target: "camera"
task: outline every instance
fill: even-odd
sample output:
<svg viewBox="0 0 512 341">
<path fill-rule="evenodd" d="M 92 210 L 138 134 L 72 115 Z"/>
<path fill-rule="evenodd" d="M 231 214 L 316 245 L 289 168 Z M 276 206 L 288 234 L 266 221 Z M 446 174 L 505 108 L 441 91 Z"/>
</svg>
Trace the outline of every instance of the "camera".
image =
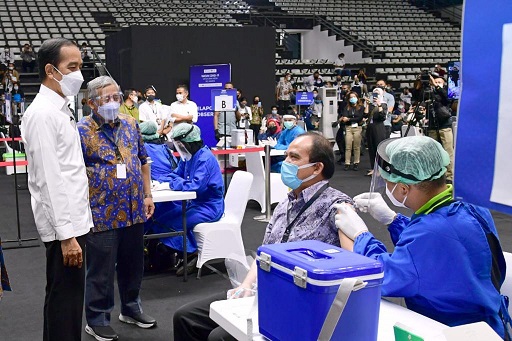
<svg viewBox="0 0 512 341">
<path fill-rule="evenodd" d="M 419 78 L 423 84 L 424 85 L 429 85 L 430 83 L 430 75 L 433 73 L 429 70 L 422 70 Z"/>
</svg>

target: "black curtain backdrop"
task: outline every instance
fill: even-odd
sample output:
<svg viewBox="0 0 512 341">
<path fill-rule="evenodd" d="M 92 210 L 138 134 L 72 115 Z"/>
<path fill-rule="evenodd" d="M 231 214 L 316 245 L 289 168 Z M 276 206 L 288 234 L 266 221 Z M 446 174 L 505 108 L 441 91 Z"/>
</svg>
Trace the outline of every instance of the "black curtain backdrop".
<svg viewBox="0 0 512 341">
<path fill-rule="evenodd" d="M 232 81 L 237 89 L 241 89 L 250 104 L 254 95 L 259 95 L 267 114 L 270 110 L 270 106 L 275 103 L 275 32 L 273 28 L 263 27 L 213 27 L 173 26 L 131 26 L 106 38 L 106 57 L 108 70 L 123 89 L 132 87 L 143 91 L 147 85 L 154 85 L 158 92 L 157 96 L 165 105 L 175 101 L 175 90 L 178 84 L 189 84 L 189 66 L 194 65 L 231 63 Z"/>
</svg>

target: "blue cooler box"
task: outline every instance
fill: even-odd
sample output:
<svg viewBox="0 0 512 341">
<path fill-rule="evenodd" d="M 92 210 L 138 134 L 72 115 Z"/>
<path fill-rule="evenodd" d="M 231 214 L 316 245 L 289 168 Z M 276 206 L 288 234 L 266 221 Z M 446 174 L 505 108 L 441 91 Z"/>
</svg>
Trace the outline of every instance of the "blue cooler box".
<svg viewBox="0 0 512 341">
<path fill-rule="evenodd" d="M 377 340 L 378 322 L 381 294 L 380 287 L 383 277 L 383 267 L 380 262 L 319 241 L 303 241 L 269 245 L 264 245 L 258 248 L 258 308 L 259 330 L 261 334 L 272 340 L 317 340 L 323 324 L 343 278 L 359 278 L 368 284 L 362 289 L 352 292 L 341 317 L 334 331 L 332 340 L 365 341 Z"/>
</svg>

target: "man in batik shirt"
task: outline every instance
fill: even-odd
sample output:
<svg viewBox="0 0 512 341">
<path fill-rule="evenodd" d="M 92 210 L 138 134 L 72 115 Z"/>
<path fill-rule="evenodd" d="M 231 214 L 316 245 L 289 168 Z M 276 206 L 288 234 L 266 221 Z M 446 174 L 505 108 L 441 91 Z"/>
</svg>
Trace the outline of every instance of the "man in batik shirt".
<svg viewBox="0 0 512 341">
<path fill-rule="evenodd" d="M 110 326 L 110 314 L 114 306 L 114 279 L 116 271 L 121 302 L 120 321 L 136 325 L 142 328 L 149 328 L 156 325 L 156 321 L 142 311 L 139 295 L 143 272 L 143 240 L 144 222 L 153 214 L 154 206 L 151 195 L 149 166 L 139 127 L 135 119 L 127 115 L 119 114 L 119 109 L 122 98 L 119 87 L 111 77 L 102 76 L 88 82 L 88 96 L 92 114 L 83 118 L 78 125 L 89 184 L 90 203 L 94 224 L 92 231 L 87 237 L 87 257 L 86 288 L 85 292 L 86 332 L 98 340 L 115 340 L 119 337 Z"/>
</svg>

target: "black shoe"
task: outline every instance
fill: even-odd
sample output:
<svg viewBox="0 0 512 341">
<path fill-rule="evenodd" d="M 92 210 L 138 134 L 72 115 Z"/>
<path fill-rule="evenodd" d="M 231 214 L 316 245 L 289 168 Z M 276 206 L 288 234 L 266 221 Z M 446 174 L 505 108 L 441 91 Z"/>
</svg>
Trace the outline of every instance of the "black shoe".
<svg viewBox="0 0 512 341">
<path fill-rule="evenodd" d="M 120 314 L 118 319 L 122 322 L 130 324 L 134 324 L 141 328 L 147 329 L 148 328 L 152 328 L 150 327 L 156 326 L 157 322 L 154 318 L 144 313 L 140 313 L 130 316 Z"/>
<path fill-rule="evenodd" d="M 85 330 L 86 333 L 92 336 L 97 340 L 100 341 L 111 341 L 118 340 L 118 336 L 116 332 L 109 326 L 92 326 L 86 325 Z"/>
<path fill-rule="evenodd" d="M 353 165 L 353 171 L 357 171 L 358 169 L 358 164 L 357 163 Z"/>
<path fill-rule="evenodd" d="M 197 257 L 194 257 L 191 261 L 190 259 L 186 265 L 187 274 L 189 275 L 194 273 L 196 271 Z M 184 275 L 185 268 L 186 267 L 182 265 L 176 272 L 176 276 L 178 276 L 179 277 Z"/>
<path fill-rule="evenodd" d="M 350 165 L 345 165 L 344 167 L 344 171 L 348 171 L 350 169 Z"/>
</svg>

